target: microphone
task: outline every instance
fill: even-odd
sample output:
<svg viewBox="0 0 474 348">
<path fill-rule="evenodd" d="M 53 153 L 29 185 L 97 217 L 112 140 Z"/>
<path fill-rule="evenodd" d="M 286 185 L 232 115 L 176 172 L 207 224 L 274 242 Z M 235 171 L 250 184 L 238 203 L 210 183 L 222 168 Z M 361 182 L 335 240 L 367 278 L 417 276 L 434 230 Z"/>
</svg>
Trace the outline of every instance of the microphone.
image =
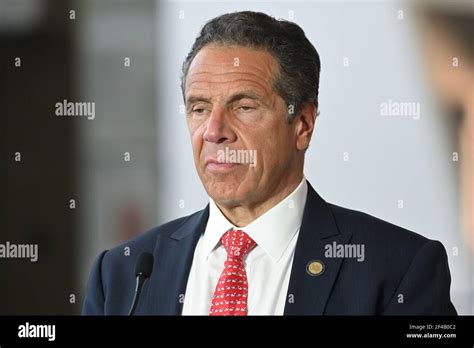
<svg viewBox="0 0 474 348">
<path fill-rule="evenodd" d="M 132 316 L 134 313 L 144 284 L 147 278 L 149 278 L 152 272 L 154 259 L 152 254 L 148 252 L 142 252 L 139 256 L 135 265 L 136 286 L 135 291 L 134 298 L 130 309 L 129 316 Z"/>
</svg>

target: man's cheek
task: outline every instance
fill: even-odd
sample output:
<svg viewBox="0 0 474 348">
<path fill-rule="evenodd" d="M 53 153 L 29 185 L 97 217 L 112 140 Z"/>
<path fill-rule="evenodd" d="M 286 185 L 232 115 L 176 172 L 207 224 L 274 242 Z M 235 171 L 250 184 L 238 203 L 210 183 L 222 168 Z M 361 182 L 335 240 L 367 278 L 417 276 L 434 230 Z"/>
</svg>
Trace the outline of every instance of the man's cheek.
<svg viewBox="0 0 474 348">
<path fill-rule="evenodd" d="M 202 134 L 199 134 L 199 132 L 195 132 L 191 134 L 191 141 L 194 153 L 197 154 L 199 154 L 201 150 L 203 141 Z"/>
</svg>

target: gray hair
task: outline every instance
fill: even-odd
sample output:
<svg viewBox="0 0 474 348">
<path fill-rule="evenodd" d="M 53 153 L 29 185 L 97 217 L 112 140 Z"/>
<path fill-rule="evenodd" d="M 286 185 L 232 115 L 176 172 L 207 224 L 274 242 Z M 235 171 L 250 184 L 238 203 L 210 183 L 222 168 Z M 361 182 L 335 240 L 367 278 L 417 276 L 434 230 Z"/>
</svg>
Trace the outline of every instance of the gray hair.
<svg viewBox="0 0 474 348">
<path fill-rule="evenodd" d="M 304 31 L 295 23 L 284 20 L 278 20 L 264 13 L 248 11 L 241 11 L 222 15 L 212 19 L 205 24 L 195 41 L 183 64 L 181 82 L 181 87 L 184 99 L 186 78 L 192 61 L 199 51 L 208 44 L 235 45 L 265 50 L 271 54 L 279 64 L 279 70 L 274 79 L 274 89 L 284 100 L 289 110 L 287 118 L 290 124 L 300 111 L 303 104 L 309 102 L 318 106 L 320 63 L 318 52 L 305 35 Z"/>
</svg>

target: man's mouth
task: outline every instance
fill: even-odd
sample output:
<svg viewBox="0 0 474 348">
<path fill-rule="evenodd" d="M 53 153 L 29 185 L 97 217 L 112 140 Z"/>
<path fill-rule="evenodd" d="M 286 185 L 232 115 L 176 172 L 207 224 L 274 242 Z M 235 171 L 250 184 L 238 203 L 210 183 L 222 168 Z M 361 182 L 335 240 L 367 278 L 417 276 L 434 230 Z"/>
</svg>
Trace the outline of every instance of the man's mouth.
<svg viewBox="0 0 474 348">
<path fill-rule="evenodd" d="M 206 169 L 213 171 L 224 172 L 228 171 L 233 170 L 242 165 L 247 165 L 250 167 L 255 167 L 257 162 L 257 150 L 241 149 L 232 149 L 228 147 L 223 148 L 225 149 L 219 149 L 216 155 L 211 155 L 205 158 L 205 165 Z"/>
<path fill-rule="evenodd" d="M 231 171 L 242 165 L 239 163 L 231 163 L 221 162 L 215 159 L 210 159 L 206 160 L 205 165 L 206 169 L 207 169 L 214 172 L 227 172 Z"/>
</svg>

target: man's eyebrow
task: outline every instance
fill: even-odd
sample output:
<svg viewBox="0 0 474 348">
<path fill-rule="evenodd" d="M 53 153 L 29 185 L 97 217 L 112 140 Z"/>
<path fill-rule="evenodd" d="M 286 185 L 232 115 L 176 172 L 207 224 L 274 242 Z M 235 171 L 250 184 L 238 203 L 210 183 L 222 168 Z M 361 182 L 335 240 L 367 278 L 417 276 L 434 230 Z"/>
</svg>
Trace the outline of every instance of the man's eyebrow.
<svg viewBox="0 0 474 348">
<path fill-rule="evenodd" d="M 211 103 L 210 99 L 203 96 L 196 95 L 192 95 L 186 98 L 186 104 L 188 105 L 193 103 L 200 102 Z"/>
<path fill-rule="evenodd" d="M 227 104 L 230 104 L 245 98 L 256 100 L 261 100 L 262 98 L 261 96 L 256 93 L 252 91 L 243 91 L 245 92 L 240 92 L 231 96 L 227 101 Z"/>
<path fill-rule="evenodd" d="M 253 91 L 242 91 L 244 92 L 239 92 L 231 96 L 230 97 L 225 103 L 230 104 L 242 99 L 246 98 L 256 100 L 262 100 L 262 97 L 258 94 Z M 186 98 L 186 104 L 189 105 L 198 102 L 212 103 L 210 99 L 203 96 L 197 95 L 190 95 L 190 96 Z"/>
</svg>

